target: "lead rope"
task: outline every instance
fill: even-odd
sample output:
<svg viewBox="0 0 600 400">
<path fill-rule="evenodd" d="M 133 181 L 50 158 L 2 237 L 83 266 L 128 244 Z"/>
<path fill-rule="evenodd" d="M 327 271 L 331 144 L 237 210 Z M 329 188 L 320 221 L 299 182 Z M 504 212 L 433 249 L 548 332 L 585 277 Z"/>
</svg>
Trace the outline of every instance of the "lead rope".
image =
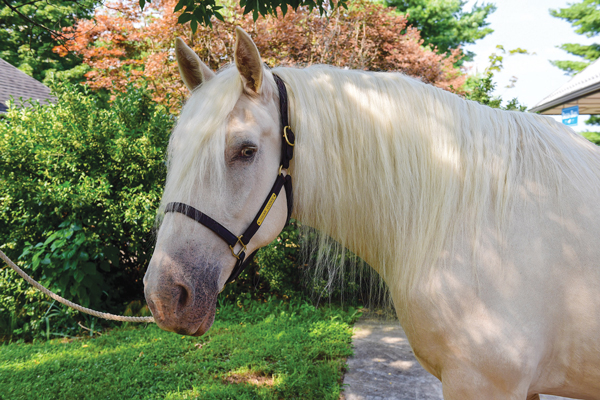
<svg viewBox="0 0 600 400">
<path fill-rule="evenodd" d="M 84 307 L 65 299 L 58 295 L 47 289 L 32 278 L 21 269 L 0 250 L 0 257 L 14 270 L 24 279 L 33 286 L 53 299 L 67 306 L 87 314 L 104 319 L 111 320 L 129 322 L 142 322 L 151 323 L 155 322 L 153 317 L 135 317 L 114 315 L 114 314 L 100 312 Z"/>
</svg>

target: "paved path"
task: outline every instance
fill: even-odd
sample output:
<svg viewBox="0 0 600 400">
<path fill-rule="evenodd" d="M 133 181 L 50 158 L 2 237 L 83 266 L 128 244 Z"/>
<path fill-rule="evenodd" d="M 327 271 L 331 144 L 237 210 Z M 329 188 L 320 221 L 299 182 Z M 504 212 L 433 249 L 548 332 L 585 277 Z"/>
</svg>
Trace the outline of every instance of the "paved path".
<svg viewBox="0 0 600 400">
<path fill-rule="evenodd" d="M 363 317 L 355 325 L 355 333 L 353 339 L 355 356 L 348 360 L 348 371 L 344 378 L 345 389 L 342 397 L 348 400 L 443 400 L 441 384 L 437 379 L 425 371 L 416 360 L 404 333 L 397 321 L 387 321 Z M 566 398 L 542 395 L 541 400 L 557 400 Z"/>
</svg>

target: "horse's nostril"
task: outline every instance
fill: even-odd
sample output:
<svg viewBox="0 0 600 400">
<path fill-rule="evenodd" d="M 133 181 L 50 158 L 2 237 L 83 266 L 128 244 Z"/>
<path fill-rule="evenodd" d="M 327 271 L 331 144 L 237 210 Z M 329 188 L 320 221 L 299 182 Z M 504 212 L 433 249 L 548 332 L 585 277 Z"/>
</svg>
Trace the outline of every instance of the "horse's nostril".
<svg viewBox="0 0 600 400">
<path fill-rule="evenodd" d="M 192 298 L 192 296 L 189 288 L 185 286 L 181 285 L 177 285 L 177 290 L 179 291 L 178 296 L 177 310 L 178 312 L 183 310 L 187 307 L 190 302 Z"/>
<path fill-rule="evenodd" d="M 146 296 L 146 301 L 149 308 L 153 316 L 155 316 L 159 313 L 157 313 L 157 309 L 154 303 L 151 298 L 147 297 Z"/>
</svg>

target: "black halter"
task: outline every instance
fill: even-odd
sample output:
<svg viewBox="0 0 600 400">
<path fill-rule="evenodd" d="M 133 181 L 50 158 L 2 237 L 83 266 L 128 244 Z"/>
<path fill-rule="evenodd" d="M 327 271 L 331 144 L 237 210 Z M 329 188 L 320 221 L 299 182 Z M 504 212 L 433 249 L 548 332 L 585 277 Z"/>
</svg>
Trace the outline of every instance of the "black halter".
<svg viewBox="0 0 600 400">
<path fill-rule="evenodd" d="M 237 236 L 209 216 L 191 206 L 177 202 L 168 203 L 164 212 L 178 212 L 202 224 L 214 232 L 228 244 L 234 257 L 238 260 L 231 274 L 226 283 L 233 281 L 244 270 L 254 257 L 256 251 L 246 258 L 246 247 L 266 217 L 280 192 L 281 188 L 285 186 L 287 201 L 287 215 L 286 226 L 289 221 L 293 205 L 293 196 L 291 175 L 282 175 L 282 169 L 288 169 L 290 161 L 293 157 L 293 149 L 295 142 L 295 137 L 288 120 L 288 100 L 286 87 L 283 81 L 277 75 L 273 74 L 278 88 L 279 94 L 282 138 L 281 161 L 278 175 L 272 188 L 250 225 L 242 235 Z M 236 254 L 234 249 L 238 242 L 241 246 L 240 251 Z"/>
</svg>

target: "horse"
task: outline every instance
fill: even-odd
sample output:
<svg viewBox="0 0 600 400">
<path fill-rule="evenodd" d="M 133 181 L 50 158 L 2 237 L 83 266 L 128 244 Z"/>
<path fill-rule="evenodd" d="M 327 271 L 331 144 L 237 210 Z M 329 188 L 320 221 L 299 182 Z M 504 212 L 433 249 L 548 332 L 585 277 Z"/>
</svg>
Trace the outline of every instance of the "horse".
<svg viewBox="0 0 600 400">
<path fill-rule="evenodd" d="M 568 128 L 543 115 L 493 109 L 398 73 L 345 70 L 327 66 L 267 69 L 251 37 L 237 27 L 233 64 L 214 74 L 180 38 L 176 40 L 176 55 L 180 74 L 191 95 L 182 110 L 168 146 L 166 182 L 159 213 L 160 222 L 155 249 L 144 280 L 146 300 L 160 328 L 188 335 L 203 335 L 214 321 L 217 295 L 240 262 L 235 258 L 269 244 L 283 230 L 292 202 L 294 218 L 332 238 L 367 262 L 387 284 L 399 321 L 420 364 L 442 382 L 444 399 L 539 399 L 539 393 L 587 399 L 600 399 L 600 198 L 600 150 Z M 257 210 L 264 210 L 268 194 L 279 177 L 294 177 L 293 202 L 287 190 L 270 197 L 267 213 L 249 243 L 237 236 L 255 222 Z M 290 129 L 295 132 L 294 157 L 286 168 L 281 165 L 281 149 Z M 204 214 L 235 237 L 229 244 L 214 229 L 193 219 Z M 282 96 L 275 79 L 280 79 L 289 93 L 289 105 L 279 106 Z M 172 212 L 174 202 L 186 203 L 194 213 Z M 289 126 L 282 126 L 281 119 L 289 112 Z"/>
</svg>

